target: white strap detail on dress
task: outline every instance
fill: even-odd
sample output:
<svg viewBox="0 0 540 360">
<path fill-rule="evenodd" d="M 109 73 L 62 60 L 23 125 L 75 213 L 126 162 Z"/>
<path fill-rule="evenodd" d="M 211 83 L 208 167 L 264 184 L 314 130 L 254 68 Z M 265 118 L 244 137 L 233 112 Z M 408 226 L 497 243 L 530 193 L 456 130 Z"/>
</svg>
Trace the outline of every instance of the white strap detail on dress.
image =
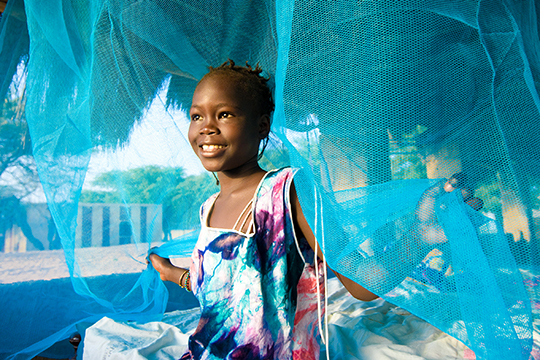
<svg viewBox="0 0 540 360">
<path fill-rule="evenodd" d="M 315 251 L 314 262 L 316 278 L 317 296 L 318 324 L 322 342 L 325 344 L 326 354 L 327 360 L 329 360 L 328 324 L 327 303 L 327 299 L 328 295 L 327 290 L 328 287 L 327 280 L 326 261 L 323 252 L 323 271 L 325 292 L 324 301 L 324 312 L 325 328 L 323 332 L 321 320 L 322 316 L 321 303 L 320 299 L 321 295 L 319 280 L 318 245 L 317 239 L 315 239 Z M 321 223 L 321 236 L 323 244 L 323 250 L 324 248 L 324 225 L 322 219 L 322 198 L 318 206 L 317 190 L 316 187 L 314 192 L 315 198 L 315 234 L 317 233 L 319 222 Z"/>
<path fill-rule="evenodd" d="M 253 202 L 253 199 L 251 199 L 241 213 L 239 217 L 235 223 L 233 227 L 233 230 L 238 230 L 236 231 L 242 232 L 242 230 L 246 223 L 248 218 L 249 218 L 249 213 L 246 215 L 240 227 L 240 228 L 237 229 L 237 226 L 240 221 L 244 216 L 244 215 L 249 208 L 252 213 L 252 209 L 250 209 L 250 207 Z M 248 233 L 249 229 L 247 229 L 246 233 Z"/>
<path fill-rule="evenodd" d="M 322 198 L 321 200 L 321 238 L 322 242 L 323 262 L 323 269 L 324 291 L 325 292 L 324 299 L 324 309 L 325 331 L 325 336 L 327 341 L 325 345 L 326 347 L 326 354 L 327 360 L 330 360 L 329 353 L 329 349 L 328 318 L 328 281 L 327 266 L 326 259 L 324 255 L 325 245 L 325 241 L 324 222 L 322 218 L 323 208 Z"/>
</svg>

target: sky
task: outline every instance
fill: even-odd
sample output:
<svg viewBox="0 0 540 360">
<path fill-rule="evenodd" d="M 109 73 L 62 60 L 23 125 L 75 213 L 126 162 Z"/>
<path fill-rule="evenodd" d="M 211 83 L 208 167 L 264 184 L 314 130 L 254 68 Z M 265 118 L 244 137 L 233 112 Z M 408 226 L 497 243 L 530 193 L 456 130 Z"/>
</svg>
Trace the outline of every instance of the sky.
<svg viewBox="0 0 540 360">
<path fill-rule="evenodd" d="M 187 134 L 189 123 L 187 114 L 184 110 L 171 108 L 167 110 L 165 106 L 165 89 L 156 96 L 140 122 L 133 127 L 127 144 L 112 151 L 98 148 L 94 149 L 90 162 L 84 188 L 88 188 L 95 176 L 103 172 L 114 170 L 126 170 L 151 165 L 167 167 L 182 167 L 187 175 L 199 174 L 205 171 L 192 149 L 187 139 Z"/>
</svg>

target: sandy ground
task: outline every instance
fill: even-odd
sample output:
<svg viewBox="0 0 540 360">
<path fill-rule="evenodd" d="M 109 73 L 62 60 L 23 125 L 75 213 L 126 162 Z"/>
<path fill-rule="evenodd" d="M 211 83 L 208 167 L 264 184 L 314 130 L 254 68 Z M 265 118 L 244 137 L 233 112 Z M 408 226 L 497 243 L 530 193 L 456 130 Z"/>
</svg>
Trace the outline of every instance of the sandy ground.
<svg viewBox="0 0 540 360">
<path fill-rule="evenodd" d="M 63 250 L 53 250 L 51 251 L 34 251 L 18 253 L 0 253 L 0 284 L 4 284 L 40 280 L 49 280 L 70 277 Z M 81 275 L 86 276 L 92 276 L 107 275 L 115 273 L 138 273 L 146 268 L 145 256 L 148 249 L 143 245 L 128 244 L 118 246 L 77 249 L 75 253 L 77 257 Z"/>
</svg>

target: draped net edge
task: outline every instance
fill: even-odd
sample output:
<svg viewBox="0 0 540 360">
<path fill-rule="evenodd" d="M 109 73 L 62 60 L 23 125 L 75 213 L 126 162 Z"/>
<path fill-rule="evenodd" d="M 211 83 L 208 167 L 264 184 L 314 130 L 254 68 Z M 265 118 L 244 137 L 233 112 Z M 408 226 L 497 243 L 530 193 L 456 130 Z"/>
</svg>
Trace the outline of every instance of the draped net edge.
<svg viewBox="0 0 540 360">
<path fill-rule="evenodd" d="M 210 177 L 197 169 L 185 139 L 186 119 L 181 111 L 189 108 L 191 93 L 208 65 L 218 65 L 228 58 L 260 64 L 275 81 L 276 109 L 273 120 L 273 139 L 262 162 L 268 168 L 289 165 L 302 169 L 294 180 L 305 215 L 323 249 L 330 266 L 393 303 L 411 312 L 467 344 L 479 358 L 528 358 L 532 350 L 533 324 L 538 318 L 537 295 L 539 163 L 539 65 L 538 16 L 534 1 L 382 1 L 378 2 L 242 1 L 59 1 L 10 0 L 1 18 L 1 133 L 4 140 L 2 184 L 2 225 L 5 262 L 30 275 L 27 281 L 10 280 L 9 269 L 3 270 L 1 286 L 7 290 L 1 306 L 8 314 L 0 352 L 27 359 L 104 316 L 120 320 L 154 321 L 178 304 L 144 259 L 151 247 L 164 243 L 155 251 L 161 255 L 185 255 L 196 234 L 198 204 L 216 189 Z M 480 211 L 472 209 L 459 189 L 448 194 L 441 190 L 446 178 L 459 171 L 468 175 L 467 184 L 485 204 Z M 21 184 L 20 178 L 37 179 L 47 203 L 41 225 L 33 225 L 30 217 L 39 202 L 30 195 L 40 191 L 38 185 Z M 42 274 L 53 259 L 67 268 L 53 280 Z M 27 245 L 8 245 L 18 227 Z M 37 236 L 39 227 L 52 229 L 46 240 Z M 40 294 L 40 304 L 33 301 L 31 294 Z M 60 283 L 65 291 L 51 290 Z M 186 234 L 172 242 L 173 234 Z M 145 159 L 163 159 L 154 164 Z"/>
</svg>

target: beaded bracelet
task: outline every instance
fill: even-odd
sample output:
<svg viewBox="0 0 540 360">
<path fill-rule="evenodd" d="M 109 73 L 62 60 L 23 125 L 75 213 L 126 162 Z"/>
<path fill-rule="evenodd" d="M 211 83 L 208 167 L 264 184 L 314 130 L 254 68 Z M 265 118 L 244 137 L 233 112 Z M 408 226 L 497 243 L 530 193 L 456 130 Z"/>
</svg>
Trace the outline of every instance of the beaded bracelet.
<svg viewBox="0 0 540 360">
<path fill-rule="evenodd" d="M 191 291 L 191 287 L 190 274 L 188 270 L 188 275 L 186 279 L 186 284 L 185 288 L 187 291 Z"/>
<path fill-rule="evenodd" d="M 178 283 L 180 287 L 186 289 L 187 291 L 191 291 L 190 286 L 190 279 L 189 270 L 186 270 L 180 277 Z M 185 286 L 184 283 L 184 278 L 185 280 Z M 187 274 L 187 279 L 186 277 Z"/>
<path fill-rule="evenodd" d="M 183 272 L 179 279 L 178 284 L 181 288 L 185 288 L 183 284 L 184 277 L 190 272 L 186 270 L 186 271 Z"/>
</svg>

